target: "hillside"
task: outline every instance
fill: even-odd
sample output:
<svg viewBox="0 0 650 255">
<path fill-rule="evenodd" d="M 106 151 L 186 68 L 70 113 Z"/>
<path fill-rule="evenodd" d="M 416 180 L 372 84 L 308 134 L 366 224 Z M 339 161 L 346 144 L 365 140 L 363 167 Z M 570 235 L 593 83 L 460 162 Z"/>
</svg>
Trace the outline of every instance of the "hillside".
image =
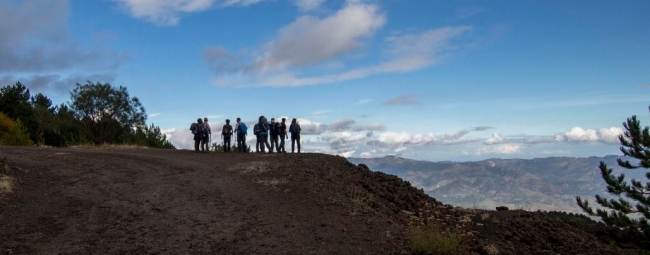
<svg viewBox="0 0 650 255">
<path fill-rule="evenodd" d="M 564 157 L 556 157 L 529 159 L 491 159 L 473 162 L 438 162 L 420 161 L 390 156 L 381 158 L 350 158 L 351 163 L 364 163 L 374 170 L 396 175 L 410 182 L 418 188 L 423 188 L 426 193 L 446 203 L 465 207 L 492 208 L 503 205 L 513 208 L 524 208 L 528 210 L 554 210 L 581 213 L 580 209 L 575 202 L 575 197 L 580 196 L 591 199 L 597 194 L 606 195 L 604 182 L 598 169 L 599 162 L 604 161 L 618 173 L 622 172 L 616 162 L 617 156 L 580 158 Z M 627 178 L 643 178 L 644 171 L 625 171 Z"/>
<path fill-rule="evenodd" d="M 411 254 L 408 235 L 410 227 L 424 224 L 463 234 L 466 253 L 481 254 L 613 254 L 615 249 L 622 254 L 637 254 L 641 247 L 650 248 L 640 237 L 607 228 L 581 218 L 567 215 L 520 211 L 501 212 L 453 207 L 442 203 L 395 176 L 372 171 L 362 165 L 358 166 L 341 157 L 319 154 L 207 154 L 184 151 L 143 149 L 98 150 L 28 148 L 24 147 L 0 147 L 0 153 L 6 157 L 15 181 L 14 192 L 0 195 L 0 254 L 256 254 Z"/>
</svg>

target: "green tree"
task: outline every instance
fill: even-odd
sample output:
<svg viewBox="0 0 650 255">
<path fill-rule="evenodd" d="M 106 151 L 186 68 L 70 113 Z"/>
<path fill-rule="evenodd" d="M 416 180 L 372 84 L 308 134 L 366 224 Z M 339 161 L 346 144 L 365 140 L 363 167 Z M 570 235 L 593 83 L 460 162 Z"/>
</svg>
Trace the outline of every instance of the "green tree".
<svg viewBox="0 0 650 255">
<path fill-rule="evenodd" d="M 32 115 L 30 111 L 31 107 L 29 103 L 30 98 L 30 94 L 29 90 L 20 82 L 16 82 L 14 85 L 2 87 L 0 90 L 0 108 L 10 119 L 17 120 L 26 121 L 24 120 Z"/>
<path fill-rule="evenodd" d="M 29 135 L 31 140 L 36 140 L 35 123 L 32 108 L 30 104 L 30 91 L 22 83 L 18 81 L 14 85 L 2 87 L 0 90 L 0 111 L 4 112 L 7 116 L 13 120 L 22 122 L 22 128 L 26 129 Z"/>
<path fill-rule="evenodd" d="M 134 136 L 135 141 L 133 142 L 137 145 L 150 147 L 154 148 L 175 149 L 175 146 L 168 141 L 166 135 L 161 132 L 160 128 L 152 124 L 148 126 L 137 127 Z"/>
<path fill-rule="evenodd" d="M 58 131 L 58 120 L 55 115 L 56 107 L 52 107 L 52 101 L 44 95 L 39 93 L 31 98 L 31 102 L 33 114 L 34 123 L 36 127 L 35 133 L 37 138 L 37 142 L 40 146 L 45 144 L 45 136 L 48 131 L 53 133 Z"/>
<path fill-rule="evenodd" d="M 74 145 L 87 144 L 91 143 L 91 139 L 85 129 L 82 122 L 75 117 L 75 113 L 67 104 L 60 104 L 57 108 L 55 113 L 58 124 L 56 129 L 47 142 L 54 146 L 70 146 Z"/>
<path fill-rule="evenodd" d="M 599 167 L 601 174 L 607 185 L 607 192 L 619 199 L 608 199 L 596 194 L 596 202 L 603 207 L 610 209 L 598 209 L 594 212 L 587 200 L 576 197 L 577 204 L 582 208 L 582 210 L 590 215 L 599 217 L 608 225 L 642 232 L 645 236 L 650 237 L 650 227 L 649 223 L 650 215 L 650 182 L 647 182 L 644 186 L 640 180 L 631 179 L 629 183 L 625 180 L 625 175 L 621 174 L 617 176 L 613 174 L 613 169 L 609 168 L 602 160 Z M 635 115 L 623 123 L 626 130 L 623 135 L 618 136 L 621 146 L 620 150 L 625 155 L 639 160 L 638 164 L 633 164 L 628 161 L 623 161 L 620 157 L 617 161 L 618 165 L 626 169 L 646 169 L 650 168 L 650 134 L 649 127 L 642 128 Z M 645 177 L 650 180 L 650 172 L 646 172 Z"/>
<path fill-rule="evenodd" d="M 87 82 L 85 85 L 77 84 L 75 89 L 71 93 L 72 101 L 71 108 L 75 113 L 76 117 L 81 120 L 86 130 L 92 139 L 94 144 L 113 143 L 124 143 L 132 136 L 137 127 L 145 125 L 146 115 L 145 110 L 137 97 L 130 97 L 126 88 L 121 86 L 116 88 L 107 83 L 106 84 Z"/>
</svg>

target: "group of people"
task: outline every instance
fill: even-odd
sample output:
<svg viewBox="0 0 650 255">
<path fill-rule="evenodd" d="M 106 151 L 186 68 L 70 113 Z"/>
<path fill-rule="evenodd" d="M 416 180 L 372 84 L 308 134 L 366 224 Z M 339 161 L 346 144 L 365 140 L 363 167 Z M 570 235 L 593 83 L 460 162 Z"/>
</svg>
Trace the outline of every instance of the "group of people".
<svg viewBox="0 0 650 255">
<path fill-rule="evenodd" d="M 301 128 L 296 118 L 293 118 L 287 131 L 286 118 L 282 118 L 280 122 L 276 122 L 272 117 L 270 123 L 265 116 L 260 116 L 257 123 L 253 126 L 253 133 L 256 137 L 256 152 L 266 153 L 266 148 L 269 153 L 273 153 L 274 149 L 278 153 L 286 153 L 284 140 L 288 138 L 288 134 L 291 134 L 291 151 L 293 154 L 297 146 L 297 153 L 301 152 L 300 136 Z M 238 117 L 237 122 L 234 128 L 230 125 L 230 120 L 226 118 L 226 124 L 222 127 L 221 136 L 223 140 L 223 152 L 231 152 L 231 140 L 232 136 L 236 136 L 237 146 L 240 152 L 247 152 L 246 138 L 248 129 L 245 123 Z M 202 119 L 198 117 L 197 122 L 191 124 L 190 129 L 194 137 L 194 148 L 196 152 L 203 151 L 201 152 L 209 151 L 209 145 L 211 141 L 211 129 L 207 117 Z M 270 145 L 269 142 L 269 135 L 270 137 Z"/>
</svg>

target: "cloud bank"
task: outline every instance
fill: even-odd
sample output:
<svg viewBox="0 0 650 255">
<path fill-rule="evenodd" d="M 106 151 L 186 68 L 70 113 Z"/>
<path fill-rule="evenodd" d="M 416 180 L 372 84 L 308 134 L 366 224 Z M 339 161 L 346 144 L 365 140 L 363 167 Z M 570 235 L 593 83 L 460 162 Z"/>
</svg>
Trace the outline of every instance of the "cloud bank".
<svg viewBox="0 0 650 255">
<path fill-rule="evenodd" d="M 402 155 L 410 151 L 414 152 L 424 150 L 433 146 L 456 146 L 463 145 L 471 149 L 463 150 L 465 155 L 471 155 L 480 156 L 491 155 L 495 156 L 506 155 L 526 154 L 526 150 L 538 144 L 555 144 L 564 143 L 568 145 L 586 143 L 595 143 L 618 144 L 618 135 L 623 133 L 621 128 L 584 129 L 579 127 L 575 127 L 565 132 L 554 135 L 544 136 L 504 136 L 495 132 L 490 138 L 483 138 L 474 134 L 494 127 L 480 126 L 444 134 L 393 132 L 381 124 L 373 123 L 359 123 L 351 119 L 343 119 L 330 124 L 325 124 L 311 121 L 307 119 L 298 119 L 302 129 L 303 140 L 308 141 L 313 151 L 351 157 L 373 157 L 387 155 Z M 177 147 L 191 149 L 193 144 L 189 130 L 173 130 L 164 132 L 170 137 L 170 141 Z M 566 151 L 549 152 L 544 149 L 544 153 L 566 154 Z M 247 140 L 249 144 L 254 143 L 254 137 L 250 134 Z M 307 139 L 315 135 L 315 140 Z"/>
</svg>

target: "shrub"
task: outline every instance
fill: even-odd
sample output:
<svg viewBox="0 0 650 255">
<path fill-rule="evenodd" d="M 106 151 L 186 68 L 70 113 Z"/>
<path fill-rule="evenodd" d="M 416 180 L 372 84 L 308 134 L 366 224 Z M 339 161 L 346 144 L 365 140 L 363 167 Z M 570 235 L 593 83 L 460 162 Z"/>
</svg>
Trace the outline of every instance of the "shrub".
<svg viewBox="0 0 650 255">
<path fill-rule="evenodd" d="M 418 254 L 453 255 L 466 254 L 467 252 L 464 247 L 465 238 L 459 233 L 455 231 L 445 231 L 439 227 L 435 226 L 419 226 L 415 227 L 412 227 L 410 231 L 409 243 L 413 253 Z"/>
<path fill-rule="evenodd" d="M 6 176 L 0 175 L 0 193 L 4 192 L 11 193 L 13 188 L 13 184 L 12 179 L 10 176 Z"/>
<path fill-rule="evenodd" d="M 0 144 L 7 145 L 25 145 L 30 146 L 34 145 L 33 141 L 30 138 L 29 132 L 23 126 L 20 120 L 14 121 L 5 114 L 0 112 Z"/>
</svg>

